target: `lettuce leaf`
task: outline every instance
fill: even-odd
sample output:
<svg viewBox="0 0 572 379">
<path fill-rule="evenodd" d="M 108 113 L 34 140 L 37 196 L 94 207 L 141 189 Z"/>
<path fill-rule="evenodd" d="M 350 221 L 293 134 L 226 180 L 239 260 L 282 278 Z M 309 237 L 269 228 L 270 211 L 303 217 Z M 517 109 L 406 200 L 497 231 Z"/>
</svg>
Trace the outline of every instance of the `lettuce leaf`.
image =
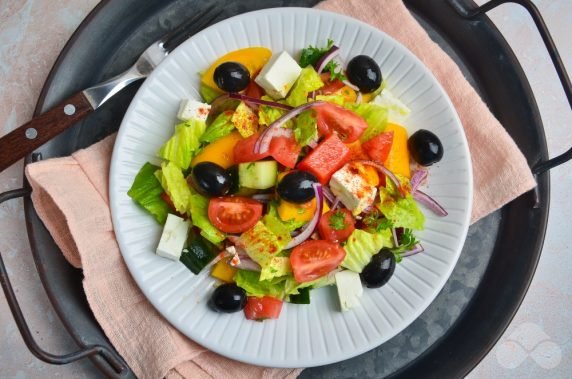
<svg viewBox="0 0 572 379">
<path fill-rule="evenodd" d="M 345 107 L 351 110 L 363 118 L 367 122 L 368 128 L 363 133 L 360 138 L 360 142 L 364 143 L 365 142 L 381 133 L 385 130 L 387 123 L 387 110 L 381 106 L 371 103 L 358 103 L 360 104 L 346 103 Z"/>
<path fill-rule="evenodd" d="M 268 215 L 271 215 L 279 221 L 280 221 L 283 226 L 290 232 L 291 232 L 301 227 L 307 223 L 307 221 L 299 221 L 291 220 L 285 221 L 280 218 L 277 211 L 277 203 L 274 201 L 272 201 L 268 203 Z"/>
<path fill-rule="evenodd" d="M 378 105 L 384 108 L 388 111 L 388 121 L 403 125 L 410 113 L 410 109 L 402 102 L 398 98 L 393 95 L 389 89 L 384 89 L 379 95 L 375 96 L 371 103 Z"/>
<path fill-rule="evenodd" d="M 210 104 L 211 103 L 218 97 L 222 94 L 218 91 L 207 86 L 203 84 L 201 84 L 199 90 L 199 92 L 205 102 Z"/>
<path fill-rule="evenodd" d="M 128 192 L 128 195 L 137 203 L 152 215 L 160 224 L 164 224 L 170 209 L 166 202 L 161 197 L 161 195 L 164 191 L 159 180 L 158 180 L 154 174 L 159 168 L 159 167 L 147 162 L 140 170 L 137 174 L 131 187 Z"/>
<path fill-rule="evenodd" d="M 207 127 L 205 131 L 201 136 L 199 140 L 202 143 L 211 143 L 231 133 L 235 128 L 234 124 L 230 121 L 233 115 L 233 111 L 224 111 L 218 115 L 212 123 Z"/>
<path fill-rule="evenodd" d="M 301 283 L 297 282 L 292 275 L 287 276 L 286 278 L 284 290 L 286 295 L 295 295 L 299 294 L 299 289 L 308 287 L 312 287 L 312 289 L 315 289 L 335 284 L 335 276 L 333 275 L 327 274 L 313 281 Z"/>
<path fill-rule="evenodd" d="M 275 278 L 284 276 L 292 272 L 292 268 L 290 262 L 290 258 L 288 257 L 276 256 L 271 258 L 271 259 L 267 266 L 263 267 L 260 274 L 260 280 L 267 280 Z"/>
<path fill-rule="evenodd" d="M 243 138 L 247 138 L 253 135 L 257 131 L 258 127 L 258 117 L 246 103 L 240 102 L 233 115 L 231 119 L 232 123 L 239 132 Z"/>
<path fill-rule="evenodd" d="M 258 113 L 259 120 L 259 124 L 266 126 L 270 125 L 271 123 L 275 121 L 288 111 L 281 109 L 264 105 L 260 105 Z M 268 96 L 262 96 L 261 99 L 263 100 L 272 101 L 274 102 L 277 101 Z M 284 127 L 291 128 L 292 126 L 292 119 L 286 123 Z M 278 101 L 282 103 L 284 101 Z"/>
<path fill-rule="evenodd" d="M 342 106 L 344 105 L 346 101 L 343 95 L 335 95 L 331 94 L 333 95 L 318 95 L 314 98 L 318 101 L 324 101 L 336 104 Z"/>
<path fill-rule="evenodd" d="M 308 145 L 312 140 L 317 140 L 318 136 L 316 113 L 314 110 L 308 110 L 303 112 L 296 118 L 294 130 L 294 135 L 297 143 L 302 147 Z"/>
<path fill-rule="evenodd" d="M 382 247 L 393 247 L 391 229 L 386 229 L 382 230 L 378 233 L 369 233 L 360 229 L 355 229 L 350 236 L 345 244 L 344 249 L 346 252 L 346 256 L 340 265 L 354 272 L 360 273 L 363 269 L 370 261 L 372 256 L 379 252 Z"/>
<path fill-rule="evenodd" d="M 285 277 L 279 277 L 268 280 L 261 280 L 260 273 L 255 271 L 242 270 L 238 270 L 234 278 L 237 285 L 245 290 L 248 296 L 254 296 L 258 297 L 269 296 L 280 299 L 284 299 L 284 291 Z"/>
<path fill-rule="evenodd" d="M 177 211 L 182 214 L 188 213 L 191 194 L 189 186 L 180 167 L 172 162 L 163 162 L 160 170 L 155 171 L 155 176 L 160 182 L 162 187 L 169 196 Z"/>
<path fill-rule="evenodd" d="M 288 226 L 281 220 L 276 212 L 268 212 L 263 218 L 262 220 L 264 224 L 276 237 L 279 249 L 281 250 L 291 241 L 290 230 Z"/>
<path fill-rule="evenodd" d="M 191 160 L 198 151 L 200 147 L 200 138 L 206 129 L 206 125 L 204 121 L 193 119 L 190 120 L 175 126 L 175 133 L 160 149 L 157 156 L 174 163 L 182 169 L 185 170 L 189 167 Z"/>
<path fill-rule="evenodd" d="M 286 99 L 286 103 L 294 107 L 307 103 L 307 98 L 309 93 L 318 89 L 322 87 L 324 84 L 319 76 L 312 66 L 308 66 L 302 69 L 301 73 L 290 92 L 290 93 Z"/>
<path fill-rule="evenodd" d="M 424 226 L 425 218 L 414 199 L 410 194 L 403 198 L 393 198 L 390 200 L 382 194 L 383 188 L 380 192 L 380 198 L 382 198 L 382 202 L 377 206 L 389 221 L 390 220 L 394 227 L 400 227 L 418 230 L 423 230 Z"/>
<path fill-rule="evenodd" d="M 256 262 L 262 267 L 267 266 L 270 262 L 271 258 L 281 251 L 280 247 L 281 245 L 276 235 L 259 220 L 255 225 L 255 226 L 245 232 L 240 236 L 240 240 L 250 258 Z"/>
<path fill-rule="evenodd" d="M 226 235 L 220 231 L 214 226 L 212 224 L 208 218 L 208 209 L 209 199 L 201 195 L 194 189 L 190 186 L 190 193 L 189 212 L 193 225 L 200 229 L 201 229 L 200 235 L 215 245 L 220 244 L 226 237 Z"/>
</svg>

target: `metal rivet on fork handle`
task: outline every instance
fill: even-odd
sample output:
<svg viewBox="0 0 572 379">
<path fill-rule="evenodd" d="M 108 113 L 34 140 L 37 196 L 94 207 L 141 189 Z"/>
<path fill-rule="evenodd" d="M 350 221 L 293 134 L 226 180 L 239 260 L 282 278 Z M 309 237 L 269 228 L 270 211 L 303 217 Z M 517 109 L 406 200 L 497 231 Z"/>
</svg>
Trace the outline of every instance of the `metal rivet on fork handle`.
<svg viewBox="0 0 572 379">
<path fill-rule="evenodd" d="M 76 111 L 76 110 L 75 106 L 71 104 L 68 104 L 64 106 L 64 113 L 69 116 L 74 114 Z"/>
<path fill-rule="evenodd" d="M 34 139 L 37 137 L 38 133 L 36 129 L 34 128 L 29 128 L 25 130 L 25 135 L 27 139 Z"/>
</svg>

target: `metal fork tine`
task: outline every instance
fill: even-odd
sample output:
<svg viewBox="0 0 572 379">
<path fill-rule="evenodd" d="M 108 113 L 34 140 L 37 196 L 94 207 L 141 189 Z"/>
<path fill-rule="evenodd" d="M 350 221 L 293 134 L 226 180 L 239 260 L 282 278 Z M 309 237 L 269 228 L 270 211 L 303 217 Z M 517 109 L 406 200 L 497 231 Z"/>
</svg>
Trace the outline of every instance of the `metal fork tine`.
<svg viewBox="0 0 572 379">
<path fill-rule="evenodd" d="M 170 52 L 192 35 L 195 34 L 209 24 L 218 16 L 223 12 L 223 8 L 214 4 L 207 8 L 207 12 L 196 15 L 183 23 L 160 39 L 163 44 L 163 48 L 168 52 Z"/>
</svg>

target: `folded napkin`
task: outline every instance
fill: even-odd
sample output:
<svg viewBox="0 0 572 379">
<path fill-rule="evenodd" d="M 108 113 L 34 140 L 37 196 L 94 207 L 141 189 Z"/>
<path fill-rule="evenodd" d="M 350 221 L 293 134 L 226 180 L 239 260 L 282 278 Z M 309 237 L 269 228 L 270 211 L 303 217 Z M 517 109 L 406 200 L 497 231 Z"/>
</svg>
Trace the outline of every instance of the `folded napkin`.
<svg viewBox="0 0 572 379">
<path fill-rule="evenodd" d="M 257 367 L 230 360 L 209 351 L 183 336 L 158 314 L 142 293 L 130 275 L 122 258 L 114 235 L 109 208 L 108 181 L 110 158 L 115 137 L 111 136 L 87 149 L 78 151 L 70 157 L 58 158 L 32 164 L 26 167 L 26 175 L 33 189 L 32 200 L 39 215 L 67 259 L 73 266 L 82 268 L 84 273 L 83 286 L 92 311 L 108 338 L 138 377 L 201 378 L 295 378 L 301 369 L 277 369 Z M 463 123 L 471 151 L 480 153 L 472 154 L 474 174 L 474 202 L 472 220 L 480 218 L 534 187 L 535 183 L 525 159 L 512 140 L 493 116 L 453 62 L 427 35 L 399 0 L 328 0 L 317 7 L 356 17 L 381 29 L 405 45 L 428 66 L 449 94 Z"/>
</svg>

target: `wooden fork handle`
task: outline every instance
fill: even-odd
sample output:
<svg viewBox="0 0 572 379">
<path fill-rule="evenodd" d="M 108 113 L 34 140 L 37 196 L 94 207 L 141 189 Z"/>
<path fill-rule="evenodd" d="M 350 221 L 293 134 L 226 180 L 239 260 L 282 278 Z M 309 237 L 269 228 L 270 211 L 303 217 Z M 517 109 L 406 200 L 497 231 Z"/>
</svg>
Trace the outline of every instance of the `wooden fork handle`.
<svg viewBox="0 0 572 379">
<path fill-rule="evenodd" d="M 94 110 L 89 102 L 82 92 L 78 92 L 50 110 L 32 119 L 32 120 L 0 138 L 0 172 L 1 172 L 45 143 L 73 125 L 86 116 Z"/>
</svg>

